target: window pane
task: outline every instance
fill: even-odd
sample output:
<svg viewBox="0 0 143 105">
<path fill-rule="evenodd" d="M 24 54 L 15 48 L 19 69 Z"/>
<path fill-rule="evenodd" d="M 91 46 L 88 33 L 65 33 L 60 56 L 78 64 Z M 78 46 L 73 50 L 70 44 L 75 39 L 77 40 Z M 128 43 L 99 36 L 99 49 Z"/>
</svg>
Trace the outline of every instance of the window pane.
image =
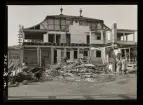
<svg viewBox="0 0 143 105">
<path fill-rule="evenodd" d="M 48 25 L 48 29 L 50 30 L 54 30 L 54 25 Z"/>
<path fill-rule="evenodd" d="M 86 21 L 82 21 L 82 25 L 85 26 L 87 26 L 88 25 Z"/>
<path fill-rule="evenodd" d="M 65 25 L 65 20 L 61 20 L 61 25 Z"/>
<path fill-rule="evenodd" d="M 58 25 L 60 24 L 60 20 L 59 19 L 55 19 L 55 24 L 59 24 Z"/>
<path fill-rule="evenodd" d="M 60 30 L 60 25 L 55 25 L 55 30 Z"/>
<path fill-rule="evenodd" d="M 102 27 L 100 23 L 97 24 L 97 29 L 101 29 Z"/>
<path fill-rule="evenodd" d="M 69 26 L 66 26 L 66 31 L 69 31 Z"/>
<path fill-rule="evenodd" d="M 72 22 L 70 20 L 66 20 L 66 25 L 68 25 Z"/>
<path fill-rule="evenodd" d="M 61 26 L 61 28 L 62 30 L 66 28 L 65 26 Z"/>
<path fill-rule="evenodd" d="M 54 19 L 48 19 L 48 24 L 54 24 Z"/>
<path fill-rule="evenodd" d="M 101 57 L 101 52 L 102 51 L 98 50 L 96 52 L 96 57 Z"/>
</svg>

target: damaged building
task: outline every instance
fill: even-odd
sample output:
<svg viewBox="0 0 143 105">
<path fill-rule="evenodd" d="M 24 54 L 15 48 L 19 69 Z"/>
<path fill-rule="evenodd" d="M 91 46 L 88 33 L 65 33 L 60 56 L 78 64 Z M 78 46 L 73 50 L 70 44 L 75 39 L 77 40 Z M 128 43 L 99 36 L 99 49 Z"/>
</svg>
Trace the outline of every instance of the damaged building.
<svg viewBox="0 0 143 105">
<path fill-rule="evenodd" d="M 136 49 L 137 45 L 135 41 L 135 35 L 137 31 L 135 30 L 121 29 L 117 29 L 117 25 L 115 23 L 111 29 L 105 25 L 104 21 L 99 19 L 95 19 L 82 16 L 80 10 L 80 15 L 78 16 L 71 16 L 62 14 L 62 10 L 60 15 L 54 15 L 46 16 L 46 17 L 42 22 L 31 27 L 26 28 L 22 26 L 20 26 L 19 33 L 19 45 L 21 46 L 20 51 L 20 55 L 21 55 L 20 59 L 23 64 L 23 62 L 30 66 L 40 66 L 40 68 L 43 64 L 45 67 L 52 64 L 56 64 L 60 62 L 63 58 L 67 57 L 68 59 L 73 60 L 77 59 L 81 57 L 85 57 L 89 59 L 93 64 L 102 64 L 107 62 L 108 61 L 106 55 L 107 55 L 106 50 L 112 46 L 114 46 L 114 45 L 120 49 L 123 58 L 125 55 L 130 63 L 132 59 L 136 58 L 132 55 L 131 51 L 132 52 Z M 128 35 L 132 35 L 133 39 L 134 40 L 128 40 Z M 109 55 L 109 60 L 111 56 L 112 57 L 110 53 Z"/>
</svg>

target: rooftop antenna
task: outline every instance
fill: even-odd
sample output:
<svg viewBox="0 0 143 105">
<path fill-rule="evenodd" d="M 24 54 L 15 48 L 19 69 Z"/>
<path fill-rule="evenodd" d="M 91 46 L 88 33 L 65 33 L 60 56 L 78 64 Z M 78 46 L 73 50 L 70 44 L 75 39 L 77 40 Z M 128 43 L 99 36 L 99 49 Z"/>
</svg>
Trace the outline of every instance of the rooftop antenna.
<svg viewBox="0 0 143 105">
<path fill-rule="evenodd" d="M 80 9 L 80 16 L 81 18 L 82 9 Z"/>
<path fill-rule="evenodd" d="M 63 9 L 61 6 L 60 12 L 61 10 L 61 15 L 64 15 L 62 13 Z"/>
</svg>

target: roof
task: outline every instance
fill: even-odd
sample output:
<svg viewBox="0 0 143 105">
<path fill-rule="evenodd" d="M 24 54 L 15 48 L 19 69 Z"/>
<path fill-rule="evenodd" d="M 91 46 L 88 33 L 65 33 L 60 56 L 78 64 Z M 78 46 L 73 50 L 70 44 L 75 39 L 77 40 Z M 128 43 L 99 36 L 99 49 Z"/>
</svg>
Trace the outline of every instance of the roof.
<svg viewBox="0 0 143 105">
<path fill-rule="evenodd" d="M 82 19 L 85 20 L 83 19 L 88 20 L 98 21 L 102 21 L 102 22 L 104 21 L 100 19 L 90 18 L 81 16 L 77 16 L 65 15 L 50 15 L 46 16 L 46 19 L 50 17 L 60 18 L 64 18 L 75 19 Z"/>
<path fill-rule="evenodd" d="M 138 30 L 128 29 L 117 29 L 117 31 L 127 31 L 134 32 Z"/>
<path fill-rule="evenodd" d="M 81 16 L 77 16 L 63 15 L 47 15 L 49 16 L 45 16 L 47 17 L 41 22 L 35 25 L 30 27 L 24 28 L 25 29 L 33 28 L 33 27 L 37 26 L 46 20 L 46 19 L 51 17 L 52 18 L 61 18 L 74 19 L 78 19 L 90 21 L 97 21 L 105 23 L 104 22 L 104 21 L 99 19 L 91 18 Z M 107 27 L 107 26 L 106 25 L 106 27 Z"/>
</svg>

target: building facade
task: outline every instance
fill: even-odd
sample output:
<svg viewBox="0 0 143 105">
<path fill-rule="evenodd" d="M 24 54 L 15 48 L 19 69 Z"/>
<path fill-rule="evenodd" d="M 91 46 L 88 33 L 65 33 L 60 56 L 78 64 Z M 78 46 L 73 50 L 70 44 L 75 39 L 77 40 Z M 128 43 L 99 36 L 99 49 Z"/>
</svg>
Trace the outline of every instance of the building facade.
<svg viewBox="0 0 143 105">
<path fill-rule="evenodd" d="M 109 46 L 114 43 L 118 44 L 118 45 L 120 49 L 121 47 L 123 55 L 126 51 L 126 53 L 130 53 L 132 47 L 133 48 L 137 46 L 136 45 L 135 40 L 129 41 L 128 39 L 128 35 L 132 35 L 132 37 L 134 37 L 136 32 L 135 30 L 129 30 L 117 29 L 117 27 L 115 23 L 111 29 L 105 25 L 103 20 L 84 17 L 80 15 L 81 16 L 72 16 L 64 15 L 61 13 L 60 15 L 56 15 L 48 16 L 40 23 L 31 27 L 27 28 L 20 26 L 19 33 L 19 44 L 21 47 L 21 61 L 27 64 L 28 65 L 39 66 L 43 66 L 41 65 L 47 66 L 51 64 L 55 64 L 62 61 L 61 60 L 61 59 L 66 57 L 71 60 L 77 59 L 81 57 L 86 57 L 90 59 L 95 63 L 104 64 L 103 59 L 106 59 L 105 54 L 105 49 L 98 49 L 95 51 L 91 50 L 92 47 L 96 48 L 100 48 L 104 47 Z M 130 58 L 130 54 L 128 56 L 128 58 Z"/>
</svg>

